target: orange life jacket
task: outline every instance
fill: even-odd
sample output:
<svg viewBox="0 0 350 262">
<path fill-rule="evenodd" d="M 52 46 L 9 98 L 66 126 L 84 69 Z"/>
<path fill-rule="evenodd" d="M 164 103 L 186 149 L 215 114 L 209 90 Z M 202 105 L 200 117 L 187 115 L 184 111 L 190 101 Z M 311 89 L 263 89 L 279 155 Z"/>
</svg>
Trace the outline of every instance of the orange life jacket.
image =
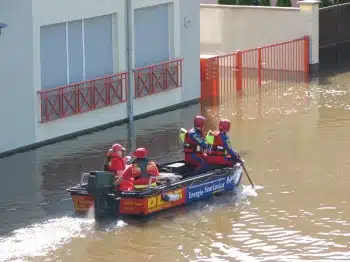
<svg viewBox="0 0 350 262">
<path fill-rule="evenodd" d="M 152 176 L 158 176 L 159 172 L 157 166 L 153 161 L 146 160 L 140 160 L 136 159 L 132 165 L 131 163 L 131 175 L 134 179 L 134 187 L 137 188 L 147 187 L 149 182 L 149 178 Z M 152 186 L 156 186 L 156 178 L 152 178 Z"/>
<path fill-rule="evenodd" d="M 227 153 L 224 147 L 224 143 L 220 135 L 220 131 L 214 131 L 213 136 L 213 143 L 211 144 L 211 148 L 207 155 L 210 156 L 223 156 L 227 155 Z"/>
</svg>

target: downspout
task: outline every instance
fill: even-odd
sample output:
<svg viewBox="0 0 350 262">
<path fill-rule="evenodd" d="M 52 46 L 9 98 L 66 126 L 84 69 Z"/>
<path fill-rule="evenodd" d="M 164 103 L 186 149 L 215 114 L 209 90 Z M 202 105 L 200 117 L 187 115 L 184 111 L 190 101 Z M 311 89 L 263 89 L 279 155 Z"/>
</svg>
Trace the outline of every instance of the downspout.
<svg viewBox="0 0 350 262">
<path fill-rule="evenodd" d="M 134 129 L 134 114 L 133 110 L 134 95 L 133 66 L 132 33 L 133 33 L 132 12 L 133 12 L 132 5 L 132 0 L 126 0 L 126 13 L 127 17 L 126 26 L 126 30 L 127 36 L 126 35 L 127 58 L 128 81 L 127 103 L 128 121 L 128 148 L 130 152 L 136 149 L 134 141 L 135 134 Z"/>
</svg>

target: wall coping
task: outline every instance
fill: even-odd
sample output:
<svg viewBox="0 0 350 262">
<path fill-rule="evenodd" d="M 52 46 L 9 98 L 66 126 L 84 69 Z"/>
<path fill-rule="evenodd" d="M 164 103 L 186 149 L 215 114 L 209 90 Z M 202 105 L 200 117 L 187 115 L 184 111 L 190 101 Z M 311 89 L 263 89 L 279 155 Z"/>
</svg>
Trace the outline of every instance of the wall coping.
<svg viewBox="0 0 350 262">
<path fill-rule="evenodd" d="M 263 10 L 261 9 L 270 10 L 279 10 L 295 12 L 296 11 L 300 12 L 300 8 L 296 7 L 284 7 L 266 6 L 257 6 L 239 5 L 228 5 L 210 4 L 200 4 L 200 8 L 206 8 L 211 9 L 209 8 L 222 9 L 244 9 Z"/>
</svg>

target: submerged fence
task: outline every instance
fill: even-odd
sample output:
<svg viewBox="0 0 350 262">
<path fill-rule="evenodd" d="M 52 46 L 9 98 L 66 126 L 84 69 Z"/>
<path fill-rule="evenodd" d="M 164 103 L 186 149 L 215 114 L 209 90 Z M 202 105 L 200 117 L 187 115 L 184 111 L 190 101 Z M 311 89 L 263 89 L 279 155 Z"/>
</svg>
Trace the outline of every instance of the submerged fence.
<svg viewBox="0 0 350 262">
<path fill-rule="evenodd" d="M 240 51 L 230 54 L 208 57 L 201 57 L 201 97 L 206 98 L 216 96 L 225 91 L 243 91 L 248 87 L 255 87 L 259 88 L 269 84 L 273 81 L 308 81 L 309 73 L 309 36 L 286 42 L 248 50 Z"/>
</svg>

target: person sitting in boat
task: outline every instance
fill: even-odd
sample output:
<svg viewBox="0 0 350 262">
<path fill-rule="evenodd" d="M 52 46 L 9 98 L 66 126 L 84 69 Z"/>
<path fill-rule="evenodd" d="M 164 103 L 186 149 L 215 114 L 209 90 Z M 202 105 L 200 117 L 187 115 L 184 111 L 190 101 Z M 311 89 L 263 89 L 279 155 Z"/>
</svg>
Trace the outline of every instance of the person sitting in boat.
<svg viewBox="0 0 350 262">
<path fill-rule="evenodd" d="M 122 177 L 123 180 L 120 185 L 120 190 L 131 190 L 132 188 L 137 189 L 144 189 L 150 186 L 156 186 L 157 176 L 159 175 L 159 171 L 156 164 L 152 161 L 147 158 L 148 154 L 147 150 L 144 148 L 139 148 L 131 155 L 136 158 L 133 161 L 124 171 Z"/>
<path fill-rule="evenodd" d="M 206 159 L 210 165 L 218 165 L 231 166 L 238 162 L 241 162 L 239 154 L 232 149 L 231 144 L 229 138 L 227 134 L 229 132 L 231 123 L 228 119 L 221 119 L 219 123 L 219 130 L 212 132 L 210 129 L 206 137 L 206 142 L 210 145 L 210 149 L 208 151 Z"/>
<path fill-rule="evenodd" d="M 108 154 L 107 152 L 107 157 L 104 164 L 104 171 L 109 171 L 115 173 L 118 177 L 122 175 L 126 167 L 125 161 L 126 163 L 127 159 L 123 158 L 125 150 L 125 149 L 122 145 L 118 144 L 114 144 L 109 150 Z"/>
<path fill-rule="evenodd" d="M 205 154 L 204 152 L 208 147 L 207 143 L 205 142 L 203 134 L 203 130 L 206 120 L 203 116 L 196 116 L 194 119 L 194 127 L 188 131 L 182 128 L 180 134 L 180 138 L 183 144 L 184 150 L 184 154 L 185 154 L 184 158 L 186 165 L 197 167 L 206 167 L 208 164 L 206 160 Z"/>
</svg>

